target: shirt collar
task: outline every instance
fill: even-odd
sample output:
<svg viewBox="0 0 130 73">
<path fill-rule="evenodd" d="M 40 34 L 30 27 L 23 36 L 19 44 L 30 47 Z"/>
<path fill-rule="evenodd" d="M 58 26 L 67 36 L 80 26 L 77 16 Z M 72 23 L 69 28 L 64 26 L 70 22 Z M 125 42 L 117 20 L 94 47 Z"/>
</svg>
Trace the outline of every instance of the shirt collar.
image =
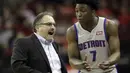
<svg viewBox="0 0 130 73">
<path fill-rule="evenodd" d="M 51 44 L 53 41 L 54 40 L 49 41 L 47 40 L 43 37 L 36 33 L 33 33 L 36 35 L 40 42 L 41 42 L 47 45 Z"/>
</svg>

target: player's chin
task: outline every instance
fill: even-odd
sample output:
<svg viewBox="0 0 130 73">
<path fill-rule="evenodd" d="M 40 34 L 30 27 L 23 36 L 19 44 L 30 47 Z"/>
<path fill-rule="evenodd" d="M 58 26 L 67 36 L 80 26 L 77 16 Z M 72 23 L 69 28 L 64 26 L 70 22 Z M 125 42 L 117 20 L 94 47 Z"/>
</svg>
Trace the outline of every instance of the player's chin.
<svg viewBox="0 0 130 73">
<path fill-rule="evenodd" d="M 78 19 L 78 21 L 84 21 L 82 19 Z"/>
<path fill-rule="evenodd" d="M 78 20 L 80 23 L 84 23 L 85 21 L 82 19 Z"/>
</svg>

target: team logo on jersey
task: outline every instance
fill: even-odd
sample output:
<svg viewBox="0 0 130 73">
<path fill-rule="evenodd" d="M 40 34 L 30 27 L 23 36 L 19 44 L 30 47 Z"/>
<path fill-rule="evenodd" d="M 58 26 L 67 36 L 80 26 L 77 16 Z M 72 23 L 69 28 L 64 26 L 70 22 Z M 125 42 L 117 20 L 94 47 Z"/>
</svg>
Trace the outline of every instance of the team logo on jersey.
<svg viewBox="0 0 130 73">
<path fill-rule="evenodd" d="M 103 33 L 103 31 L 98 31 L 97 30 L 96 35 L 102 35 Z"/>
<path fill-rule="evenodd" d="M 105 47 L 106 46 L 105 41 L 106 40 L 93 40 L 89 41 L 78 44 L 78 46 L 80 49 L 81 50 L 89 48 L 101 47 Z"/>
</svg>

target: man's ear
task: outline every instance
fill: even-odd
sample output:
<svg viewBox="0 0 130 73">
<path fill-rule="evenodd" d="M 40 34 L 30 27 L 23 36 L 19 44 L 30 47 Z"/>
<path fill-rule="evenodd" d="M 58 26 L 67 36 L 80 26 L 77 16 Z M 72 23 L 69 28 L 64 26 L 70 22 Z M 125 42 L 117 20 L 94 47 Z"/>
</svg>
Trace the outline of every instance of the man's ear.
<svg viewBox="0 0 130 73">
<path fill-rule="evenodd" d="M 39 27 L 40 26 L 36 24 L 35 28 L 36 30 L 37 32 L 39 28 Z"/>
</svg>

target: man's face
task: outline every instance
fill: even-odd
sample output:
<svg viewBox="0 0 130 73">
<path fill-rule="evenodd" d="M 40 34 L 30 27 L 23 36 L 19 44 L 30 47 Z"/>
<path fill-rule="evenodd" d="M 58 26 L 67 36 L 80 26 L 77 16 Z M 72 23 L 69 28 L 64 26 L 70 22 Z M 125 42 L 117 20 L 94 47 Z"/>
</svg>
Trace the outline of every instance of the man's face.
<svg viewBox="0 0 130 73">
<path fill-rule="evenodd" d="M 83 22 L 83 23 L 90 20 L 92 16 L 92 11 L 90 7 L 88 6 L 86 5 L 88 4 L 76 4 L 75 10 L 77 19 L 80 21 L 78 22 Z"/>
<path fill-rule="evenodd" d="M 45 15 L 45 17 L 44 15 L 38 24 L 40 24 L 36 26 L 37 33 L 46 39 L 49 40 L 53 39 L 53 37 L 55 33 L 56 30 L 55 25 L 56 25 L 55 21 L 53 17 L 49 15 Z"/>
</svg>

